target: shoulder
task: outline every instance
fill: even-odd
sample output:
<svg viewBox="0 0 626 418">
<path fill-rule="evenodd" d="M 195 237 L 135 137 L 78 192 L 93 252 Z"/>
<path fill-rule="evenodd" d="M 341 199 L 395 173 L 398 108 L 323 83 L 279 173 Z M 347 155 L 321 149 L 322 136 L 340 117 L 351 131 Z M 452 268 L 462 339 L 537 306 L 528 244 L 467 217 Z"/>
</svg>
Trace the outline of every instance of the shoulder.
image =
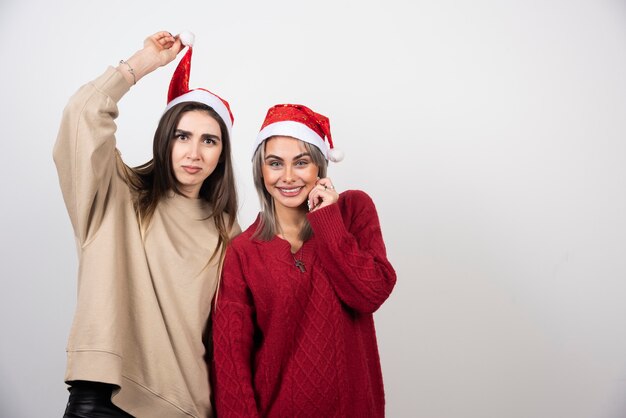
<svg viewBox="0 0 626 418">
<path fill-rule="evenodd" d="M 359 223 L 364 220 L 368 220 L 368 222 L 378 216 L 375 205 L 371 197 L 363 191 L 359 190 L 348 190 L 341 193 L 337 203 L 339 211 L 347 227 L 351 228 L 355 223 Z"/>
<path fill-rule="evenodd" d="M 252 245 L 253 239 L 253 235 L 256 230 L 258 222 L 258 218 L 257 220 L 242 232 L 238 235 L 231 241 L 230 246 L 232 248 L 236 251 L 243 250 Z"/>
<path fill-rule="evenodd" d="M 361 190 L 347 190 L 341 193 L 340 194 L 340 200 L 344 199 L 355 201 L 353 200 L 360 201 L 372 201 L 371 197 L 365 192 Z"/>
<path fill-rule="evenodd" d="M 257 222 L 255 222 L 242 232 L 231 240 L 227 247 L 225 256 L 224 265 L 225 269 L 229 271 L 245 268 L 251 261 L 256 259 L 257 250 L 256 248 L 259 242 L 253 238 Z"/>
<path fill-rule="evenodd" d="M 363 208 L 370 207 L 374 207 L 374 203 L 372 199 L 366 192 L 359 190 L 348 190 L 340 193 L 338 203 L 341 211 L 343 212 L 349 210 L 357 210 Z"/>
<path fill-rule="evenodd" d="M 235 217 L 234 221 L 232 216 L 229 213 L 225 212 L 223 213 L 224 221 L 225 225 L 230 225 L 231 219 L 233 221 L 232 225 L 229 231 L 228 232 L 229 237 L 231 240 L 240 235 L 242 231 L 240 226 L 236 218 Z"/>
</svg>

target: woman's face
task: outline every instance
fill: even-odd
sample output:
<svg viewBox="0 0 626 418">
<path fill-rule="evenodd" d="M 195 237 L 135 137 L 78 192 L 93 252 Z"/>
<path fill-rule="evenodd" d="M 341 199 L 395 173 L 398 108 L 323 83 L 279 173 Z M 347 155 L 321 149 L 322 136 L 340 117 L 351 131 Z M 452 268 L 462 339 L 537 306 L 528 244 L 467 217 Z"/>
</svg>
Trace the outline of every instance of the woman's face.
<svg viewBox="0 0 626 418">
<path fill-rule="evenodd" d="M 318 166 L 314 164 L 302 141 L 290 137 L 276 136 L 265 141 L 265 157 L 262 168 L 262 172 L 265 188 L 272 197 L 276 208 L 301 208 L 306 201 L 311 190 L 315 187 L 319 170 Z"/>
<path fill-rule="evenodd" d="M 176 129 L 173 147 L 171 152 L 172 166 L 179 188 L 186 197 L 193 198 L 198 198 L 199 192 L 204 180 L 208 178 L 214 170 L 219 162 L 223 146 L 219 122 L 203 110 L 193 110 L 183 114 Z"/>
</svg>

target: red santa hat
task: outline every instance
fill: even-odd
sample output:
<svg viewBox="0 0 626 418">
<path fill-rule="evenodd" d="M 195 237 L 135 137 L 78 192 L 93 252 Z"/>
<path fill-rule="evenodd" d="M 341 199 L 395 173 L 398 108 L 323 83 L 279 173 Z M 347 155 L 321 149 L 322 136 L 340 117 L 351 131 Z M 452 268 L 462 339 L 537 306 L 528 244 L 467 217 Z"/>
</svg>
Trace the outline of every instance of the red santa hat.
<svg viewBox="0 0 626 418">
<path fill-rule="evenodd" d="M 193 33 L 189 32 L 182 32 L 179 37 L 183 45 L 188 46 L 188 50 L 179 63 L 172 77 L 169 88 L 168 97 L 168 101 L 165 112 L 177 104 L 184 102 L 197 102 L 205 104 L 213 108 L 223 120 L 230 134 L 234 119 L 228 103 L 228 102 L 217 95 L 203 88 L 189 90 L 189 82 L 192 51 L 192 47 L 195 37 Z"/>
<path fill-rule="evenodd" d="M 344 156 L 342 152 L 334 148 L 330 129 L 329 118 L 313 111 L 304 105 L 290 104 L 282 104 L 273 106 L 269 109 L 256 140 L 253 153 L 263 141 L 272 136 L 288 136 L 293 137 L 311 144 L 320 149 L 326 159 L 334 162 L 338 162 L 342 160 Z"/>
</svg>

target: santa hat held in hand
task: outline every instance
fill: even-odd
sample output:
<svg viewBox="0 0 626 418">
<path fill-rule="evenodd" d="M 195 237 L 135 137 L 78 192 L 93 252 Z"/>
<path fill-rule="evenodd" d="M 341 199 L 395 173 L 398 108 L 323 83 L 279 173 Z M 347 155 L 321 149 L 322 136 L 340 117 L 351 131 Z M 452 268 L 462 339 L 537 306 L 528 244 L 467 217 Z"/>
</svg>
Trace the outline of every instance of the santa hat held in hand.
<svg viewBox="0 0 626 418">
<path fill-rule="evenodd" d="M 260 131 L 255 142 L 253 152 L 268 138 L 274 136 L 286 136 L 293 137 L 311 144 L 320 149 L 326 159 L 334 162 L 338 162 L 342 160 L 344 156 L 342 152 L 334 148 L 330 128 L 329 118 L 313 111 L 304 105 L 290 104 L 281 104 L 273 106 L 269 109 Z"/>
<path fill-rule="evenodd" d="M 195 37 L 193 33 L 189 32 L 182 32 L 179 37 L 183 45 L 188 46 L 188 50 L 179 63 L 172 77 L 169 88 L 168 97 L 168 102 L 164 112 L 166 112 L 175 105 L 184 102 L 197 102 L 205 104 L 214 109 L 224 122 L 230 135 L 234 120 L 228 102 L 215 94 L 205 89 L 201 88 L 190 90 L 189 85 L 190 70 L 192 53 L 192 47 Z"/>
</svg>

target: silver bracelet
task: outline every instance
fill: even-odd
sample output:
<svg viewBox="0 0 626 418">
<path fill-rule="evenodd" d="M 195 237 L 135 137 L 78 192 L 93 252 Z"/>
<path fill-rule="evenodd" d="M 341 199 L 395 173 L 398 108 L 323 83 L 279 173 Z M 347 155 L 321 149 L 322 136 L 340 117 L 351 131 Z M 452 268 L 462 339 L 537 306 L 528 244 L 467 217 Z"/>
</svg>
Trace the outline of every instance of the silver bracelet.
<svg viewBox="0 0 626 418">
<path fill-rule="evenodd" d="M 120 59 L 119 64 L 125 64 L 128 68 L 128 70 L 131 74 L 133 78 L 133 85 L 137 84 L 136 83 L 136 76 L 134 70 L 127 61 L 123 60 L 121 60 Z"/>
</svg>

